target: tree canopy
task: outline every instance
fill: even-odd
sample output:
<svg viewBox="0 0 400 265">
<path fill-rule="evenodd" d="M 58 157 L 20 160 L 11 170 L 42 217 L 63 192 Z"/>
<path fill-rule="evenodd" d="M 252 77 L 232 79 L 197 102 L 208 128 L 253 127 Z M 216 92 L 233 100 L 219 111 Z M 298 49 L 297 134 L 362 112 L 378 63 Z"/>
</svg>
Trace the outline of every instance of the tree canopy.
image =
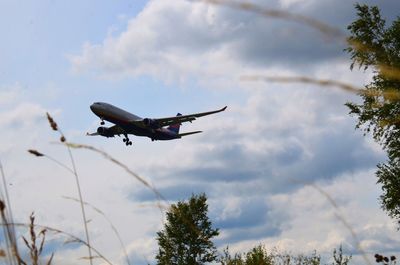
<svg viewBox="0 0 400 265">
<path fill-rule="evenodd" d="M 163 229 L 157 233 L 157 238 L 159 249 L 156 259 L 158 264 L 171 265 L 195 265 L 215 261 L 217 257 L 217 251 L 211 239 L 219 234 L 218 229 L 213 229 L 212 224 L 207 215 L 208 211 L 207 198 L 204 193 L 199 195 L 193 195 L 187 202 L 181 201 L 172 205 L 166 215 L 166 222 Z"/>
<path fill-rule="evenodd" d="M 373 70 L 373 79 L 371 83 L 365 86 L 365 90 L 361 92 L 362 104 L 350 103 L 345 104 L 350 108 L 350 114 L 357 116 L 358 120 L 357 128 L 362 128 L 367 133 L 371 132 L 375 140 L 382 145 L 388 156 L 388 162 L 379 164 L 376 174 L 378 183 L 382 184 L 381 206 L 393 218 L 400 220 L 400 105 L 400 17 L 396 18 L 390 26 L 386 26 L 386 21 L 382 18 L 378 7 L 356 4 L 355 6 L 358 18 L 347 27 L 350 33 L 349 42 L 349 47 L 345 50 L 350 53 L 352 61 L 351 70 L 355 65 L 365 70 L 369 68 Z"/>
</svg>

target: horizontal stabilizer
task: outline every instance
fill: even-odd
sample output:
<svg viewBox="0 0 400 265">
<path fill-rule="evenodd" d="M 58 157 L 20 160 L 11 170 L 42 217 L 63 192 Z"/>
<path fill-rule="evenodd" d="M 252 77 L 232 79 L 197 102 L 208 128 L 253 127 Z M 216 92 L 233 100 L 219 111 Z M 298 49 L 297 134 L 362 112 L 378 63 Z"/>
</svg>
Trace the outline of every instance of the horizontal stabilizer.
<svg viewBox="0 0 400 265">
<path fill-rule="evenodd" d="M 203 131 L 192 131 L 194 132 L 190 132 L 178 134 L 179 137 L 181 137 L 193 134 L 201 133 Z"/>
</svg>

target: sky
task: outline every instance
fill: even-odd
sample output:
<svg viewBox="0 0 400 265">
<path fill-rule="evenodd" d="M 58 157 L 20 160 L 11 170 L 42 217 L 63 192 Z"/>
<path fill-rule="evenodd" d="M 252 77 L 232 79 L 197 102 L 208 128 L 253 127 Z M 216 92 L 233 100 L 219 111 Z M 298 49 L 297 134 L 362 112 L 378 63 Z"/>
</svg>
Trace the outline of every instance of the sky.
<svg viewBox="0 0 400 265">
<path fill-rule="evenodd" d="M 342 245 L 346 254 L 353 254 L 354 264 L 366 264 L 360 254 L 364 251 L 373 264 L 373 253 L 398 254 L 399 236 L 396 225 L 380 208 L 379 199 L 381 190 L 374 175 L 377 164 L 385 161 L 385 154 L 370 136 L 355 128 L 357 118 L 348 116 L 349 111 L 344 105 L 347 101 L 360 102 L 357 96 L 334 87 L 322 87 L 310 84 L 282 83 L 246 80 L 245 76 L 306 76 L 319 79 L 331 79 L 361 87 L 371 80 L 373 73 L 349 69 L 350 60 L 341 37 L 333 36 L 302 23 L 205 1 L 165 0 L 140 1 L 61 1 L 57 0 L 21 1 L 2 0 L 0 4 L 0 30 L 2 37 L 0 48 L 0 158 L 6 178 L 15 222 L 28 222 L 30 213 L 35 211 L 36 223 L 63 230 L 84 239 L 84 233 L 79 203 L 66 197 L 78 198 L 74 176 L 51 160 L 30 155 L 27 149 L 35 149 L 71 167 L 67 149 L 58 143 L 59 135 L 50 129 L 45 113 L 50 112 L 69 142 L 91 145 L 110 154 L 154 186 L 170 204 L 204 192 L 208 197 L 209 215 L 214 226 L 221 230 L 214 242 L 221 252 L 228 244 L 231 251 L 244 252 L 261 243 L 269 249 L 308 254 L 315 250 L 329 260 L 333 249 Z M 117 229 L 132 264 L 153 264 L 157 251 L 156 232 L 162 229 L 164 215 L 160 212 L 155 195 L 135 178 L 100 155 L 86 150 L 72 149 L 84 199 L 91 205 L 86 207 L 91 244 L 115 264 L 126 264 L 124 252 L 110 223 Z M 97 130 L 100 121 L 88 108 L 95 101 L 108 102 L 142 117 L 156 118 L 212 110 L 228 106 L 225 112 L 202 118 L 181 127 L 182 132 L 200 130 L 205 132 L 178 140 L 161 142 L 132 136 L 133 146 L 126 147 L 120 138 L 89 137 L 84 134 Z M 313 18 L 337 28 L 345 35 L 347 26 L 356 18 L 355 1 L 313 0 L 255 0 L 251 2 L 267 10 L 280 10 Z M 88 262 L 79 258 L 87 255 L 86 248 L 78 244 L 62 244 L 68 237 L 49 233 L 45 249 L 46 256 L 55 251 L 55 264 L 79 264 Z M 379 5 L 389 24 L 398 14 L 400 3 L 396 0 L 378 1 L 369 0 L 358 2 Z M 27 236 L 27 231 L 19 230 L 21 234 Z"/>
</svg>

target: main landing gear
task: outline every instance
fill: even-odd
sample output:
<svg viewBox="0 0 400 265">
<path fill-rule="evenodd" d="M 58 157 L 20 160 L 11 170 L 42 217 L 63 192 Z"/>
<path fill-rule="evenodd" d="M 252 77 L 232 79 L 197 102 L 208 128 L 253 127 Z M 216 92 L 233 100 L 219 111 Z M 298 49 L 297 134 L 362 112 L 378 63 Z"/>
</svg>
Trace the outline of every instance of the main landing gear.
<svg viewBox="0 0 400 265">
<path fill-rule="evenodd" d="M 105 124 L 104 120 L 102 118 L 100 124 L 103 125 Z"/>
<path fill-rule="evenodd" d="M 127 146 L 132 145 L 132 143 L 129 139 L 127 135 L 126 134 L 124 135 L 125 137 L 123 140 L 123 141 L 126 145 Z"/>
</svg>

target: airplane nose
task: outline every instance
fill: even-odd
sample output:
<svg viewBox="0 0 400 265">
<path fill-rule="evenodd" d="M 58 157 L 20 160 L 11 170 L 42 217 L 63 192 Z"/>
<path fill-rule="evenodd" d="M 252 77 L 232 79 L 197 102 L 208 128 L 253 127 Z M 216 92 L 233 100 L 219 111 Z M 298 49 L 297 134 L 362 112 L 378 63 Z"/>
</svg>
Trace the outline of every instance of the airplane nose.
<svg viewBox="0 0 400 265">
<path fill-rule="evenodd" d="M 93 103 L 91 106 L 90 104 L 90 110 L 91 108 L 92 112 L 96 113 L 101 109 L 101 105 L 97 102 Z"/>
</svg>

